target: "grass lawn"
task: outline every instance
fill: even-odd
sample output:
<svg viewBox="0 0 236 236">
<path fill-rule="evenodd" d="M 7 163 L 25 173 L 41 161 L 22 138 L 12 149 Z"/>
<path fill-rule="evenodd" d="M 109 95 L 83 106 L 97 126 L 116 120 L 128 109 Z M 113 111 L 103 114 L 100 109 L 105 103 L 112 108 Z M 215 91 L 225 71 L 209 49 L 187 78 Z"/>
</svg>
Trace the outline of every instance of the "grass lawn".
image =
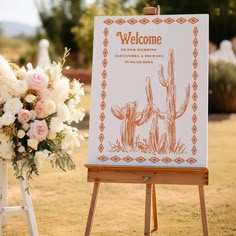
<svg viewBox="0 0 236 236">
<path fill-rule="evenodd" d="M 52 169 L 49 163 L 45 163 L 40 173 L 40 177 L 35 177 L 32 186 L 31 192 L 40 236 L 80 236 L 84 235 L 89 207 L 92 193 L 93 184 L 87 182 L 87 169 L 83 166 L 87 162 L 88 150 L 88 140 L 81 143 L 81 148 L 74 153 L 75 161 L 77 164 L 77 170 L 68 172 L 63 172 L 57 169 Z M 236 135 L 236 117 L 232 116 L 228 117 L 216 116 L 209 119 L 209 177 L 210 185 L 205 187 L 205 193 L 207 208 L 209 231 L 209 236 L 236 236 Z M 102 184 L 98 200 L 95 218 L 91 235 L 96 236 L 138 236 L 143 235 L 144 219 L 145 185 L 117 184 Z M 197 186 L 157 185 L 157 191 L 159 230 L 151 235 L 166 236 L 198 236 L 202 235 L 200 210 Z M 4 236 L 21 236 L 28 235 L 28 231 L 25 218 L 22 214 L 10 216 L 7 224 L 4 230 Z M 20 197 L 18 184 L 12 175 L 13 171 L 10 169 L 9 180 L 9 196 L 8 200 L 10 204 L 20 204 Z M 82 104 L 87 110 L 89 106 L 89 87 L 85 87 L 87 92 L 85 99 Z M 81 132 L 87 132 L 88 116 L 81 128 Z"/>
</svg>

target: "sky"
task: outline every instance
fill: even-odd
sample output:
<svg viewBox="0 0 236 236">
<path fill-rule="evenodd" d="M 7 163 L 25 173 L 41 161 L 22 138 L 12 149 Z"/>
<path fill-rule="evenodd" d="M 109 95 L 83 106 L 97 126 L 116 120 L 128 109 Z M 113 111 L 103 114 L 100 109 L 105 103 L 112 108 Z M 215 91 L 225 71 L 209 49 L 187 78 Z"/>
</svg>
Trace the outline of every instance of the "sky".
<svg viewBox="0 0 236 236">
<path fill-rule="evenodd" d="M 28 24 L 33 26 L 37 26 L 40 25 L 40 20 L 38 15 L 37 10 L 34 4 L 34 0 L 0 0 L 0 22 L 3 21 L 15 21 L 19 23 L 23 23 Z M 93 0 L 86 0 L 87 4 L 93 2 Z"/>
</svg>

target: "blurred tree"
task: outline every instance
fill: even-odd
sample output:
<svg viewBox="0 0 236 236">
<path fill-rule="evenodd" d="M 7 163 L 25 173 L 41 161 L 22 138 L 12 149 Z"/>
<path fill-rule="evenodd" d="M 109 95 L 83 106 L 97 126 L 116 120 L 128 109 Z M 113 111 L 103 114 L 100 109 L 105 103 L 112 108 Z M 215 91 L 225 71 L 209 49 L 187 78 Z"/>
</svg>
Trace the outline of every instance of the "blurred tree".
<svg viewBox="0 0 236 236">
<path fill-rule="evenodd" d="M 159 1 L 147 0 L 146 2 L 142 0 L 137 0 L 136 5 L 136 9 L 141 15 L 144 5 L 154 6 L 158 3 L 161 7 L 161 14 L 209 14 L 209 25 L 210 29 L 209 34 L 210 41 L 218 45 L 222 40 L 227 39 L 232 39 L 236 34 L 236 24 L 231 23 L 236 21 L 236 0 L 199 0 L 195 1 L 183 0 L 157 0 Z"/>
<path fill-rule="evenodd" d="M 80 19 L 79 26 L 75 26 L 72 30 L 75 36 L 78 45 L 83 45 L 83 47 L 81 47 L 81 56 L 82 64 L 87 67 L 91 66 L 92 57 L 93 43 L 94 18 L 95 16 L 102 15 L 133 15 L 137 14 L 135 10 L 127 5 L 128 0 L 96 0 L 94 4 L 88 5 Z"/>
<path fill-rule="evenodd" d="M 78 61 L 78 54 L 80 50 L 80 45 L 75 41 L 75 37 L 71 30 L 74 26 L 79 26 L 79 21 L 82 15 L 83 11 L 84 4 L 84 0 L 57 0 L 59 1 L 51 0 L 47 1 L 41 0 L 34 0 L 38 10 L 42 25 L 46 32 L 48 39 L 52 42 L 54 46 L 56 51 L 61 54 L 64 52 L 64 48 L 66 47 L 71 49 L 71 53 L 70 57 L 76 62 Z"/>
<path fill-rule="evenodd" d="M 218 45 L 222 40 L 226 39 L 230 40 L 234 37 L 236 36 L 236 24 L 232 23 L 236 21 L 236 4 L 235 0 L 217 0 L 219 1 L 214 0 L 216 1 L 211 1 L 210 22 L 210 40 Z"/>
</svg>

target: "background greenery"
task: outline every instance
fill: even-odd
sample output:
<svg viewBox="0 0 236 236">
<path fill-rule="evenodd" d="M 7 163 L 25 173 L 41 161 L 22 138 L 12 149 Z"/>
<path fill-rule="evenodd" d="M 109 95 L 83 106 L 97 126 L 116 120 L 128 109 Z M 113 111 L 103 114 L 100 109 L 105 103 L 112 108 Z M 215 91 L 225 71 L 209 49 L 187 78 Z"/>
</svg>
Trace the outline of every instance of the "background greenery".
<svg viewBox="0 0 236 236">
<path fill-rule="evenodd" d="M 38 43 L 41 38 L 47 38 L 50 42 L 49 52 L 52 60 L 58 61 L 59 57 L 63 54 L 65 47 L 71 48 L 71 52 L 69 57 L 67 63 L 71 68 L 91 70 L 93 43 L 93 27 L 94 16 L 99 15 L 131 15 L 142 14 L 143 7 L 147 5 L 152 6 L 157 6 L 156 1 L 150 0 L 95 0 L 95 4 L 86 4 L 84 0 L 47 0 L 34 0 L 38 10 L 40 18 L 43 26 L 38 28 L 37 33 L 34 37 L 27 37 L 23 35 L 13 38 L 4 38 L 0 29 L 0 42 L 1 54 L 10 56 L 9 60 L 18 64 L 23 65 L 30 61 L 35 65 L 37 61 L 38 51 Z M 158 3 L 161 7 L 161 14 L 179 14 L 208 13 L 210 20 L 210 27 L 209 32 L 210 38 L 210 42 L 218 46 L 221 41 L 225 39 L 232 40 L 236 35 L 236 0 L 200 0 L 196 1 L 180 0 L 159 0 Z M 209 65 L 209 113 L 230 113 L 236 111 L 236 90 L 235 65 L 227 63 L 222 62 Z M 78 78 L 75 71 L 73 71 L 72 75 Z"/>
<path fill-rule="evenodd" d="M 149 0 L 95 0 L 95 3 L 87 5 L 84 0 L 57 0 L 59 1 L 49 0 L 50 5 L 45 5 L 45 0 L 35 0 L 39 13 L 44 31 L 40 32 L 52 42 L 56 52 L 62 53 L 65 46 L 71 48 L 71 56 L 74 66 L 91 67 L 92 54 L 93 32 L 93 20 L 95 15 L 129 15 L 142 14 L 143 7 L 147 5 L 156 7 L 157 3 L 161 6 L 161 14 L 202 14 L 200 13 L 209 14 L 210 22 L 210 29 L 209 33 L 210 37 L 210 41 L 218 46 L 223 39 L 232 39 L 236 34 L 236 24 L 232 24 L 232 22 L 236 21 L 236 0 L 200 0 L 196 1 L 180 0 L 161 0 L 157 1 Z"/>
<path fill-rule="evenodd" d="M 209 63 L 209 112 L 212 113 L 229 113 L 236 112 L 236 65 L 232 64 L 232 63 L 220 61 L 221 62 L 213 63 Z"/>
</svg>

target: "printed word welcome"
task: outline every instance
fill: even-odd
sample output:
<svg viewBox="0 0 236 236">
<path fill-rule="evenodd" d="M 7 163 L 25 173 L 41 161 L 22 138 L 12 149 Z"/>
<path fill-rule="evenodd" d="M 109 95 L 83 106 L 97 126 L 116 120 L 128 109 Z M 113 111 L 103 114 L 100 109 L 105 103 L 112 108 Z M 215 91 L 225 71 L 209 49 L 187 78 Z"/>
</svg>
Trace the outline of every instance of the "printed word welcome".
<svg viewBox="0 0 236 236">
<path fill-rule="evenodd" d="M 117 31 L 116 36 L 120 37 L 121 43 L 122 44 L 161 44 L 162 42 L 162 37 L 160 35 L 156 36 L 144 36 L 139 34 L 139 32 L 134 32 L 136 33 L 130 32 L 126 33 L 118 32 Z"/>
</svg>

